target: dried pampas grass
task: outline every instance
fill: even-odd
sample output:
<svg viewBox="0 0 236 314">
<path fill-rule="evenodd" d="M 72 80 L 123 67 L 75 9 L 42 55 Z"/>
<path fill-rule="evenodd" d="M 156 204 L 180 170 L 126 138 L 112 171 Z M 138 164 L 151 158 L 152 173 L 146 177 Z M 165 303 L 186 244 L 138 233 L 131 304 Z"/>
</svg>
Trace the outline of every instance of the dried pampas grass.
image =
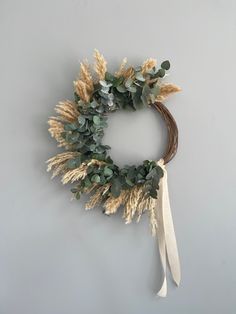
<svg viewBox="0 0 236 314">
<path fill-rule="evenodd" d="M 156 66 L 157 62 L 155 59 L 151 58 L 148 59 L 143 63 L 141 72 L 143 73 L 141 74 L 145 74 L 146 73 L 154 67 Z"/>
<path fill-rule="evenodd" d="M 119 69 L 115 74 L 116 77 L 120 77 L 124 75 L 125 69 L 127 62 L 127 58 L 124 58 L 122 61 L 121 65 L 120 65 Z"/>
<path fill-rule="evenodd" d="M 126 79 L 130 78 L 134 78 L 135 72 L 133 67 L 129 67 L 128 69 L 124 70 L 123 75 L 124 78 Z"/>
<path fill-rule="evenodd" d="M 169 96 L 174 93 L 181 91 L 181 88 L 173 84 L 164 84 L 160 86 L 160 94 L 158 95 L 156 100 L 161 102 L 167 98 Z"/>
<path fill-rule="evenodd" d="M 94 52 L 95 64 L 94 69 L 98 76 L 99 80 L 104 80 L 105 76 L 105 74 L 107 71 L 107 63 L 105 59 L 102 54 L 101 54 L 96 48 Z"/>
<path fill-rule="evenodd" d="M 48 160 L 47 161 L 48 165 L 47 167 L 47 171 L 53 171 L 52 175 L 52 179 L 53 178 L 58 175 L 65 173 L 66 169 L 67 169 L 66 164 L 67 161 L 74 158 L 78 157 L 81 154 L 78 152 L 63 152 L 65 153 L 58 154 Z"/>
<path fill-rule="evenodd" d="M 135 186 L 129 190 L 129 194 L 128 195 L 126 203 L 125 201 L 125 206 L 123 216 L 124 220 L 125 218 L 125 223 L 127 224 L 131 222 L 133 218 L 136 213 L 138 204 L 140 201 L 141 196 L 142 198 L 143 192 L 143 186 Z"/>
<path fill-rule="evenodd" d="M 85 208 L 87 209 L 91 209 L 95 207 L 95 206 L 100 204 L 102 201 L 104 197 L 104 194 L 109 190 L 110 186 L 110 184 L 105 184 L 105 185 L 98 187 L 95 192 L 90 198 L 90 199 L 86 204 Z"/>
<path fill-rule="evenodd" d="M 69 123 L 73 122 L 77 119 L 80 114 L 77 109 L 75 103 L 72 102 L 68 100 L 64 101 L 60 101 L 58 105 L 56 105 L 55 110 L 59 115 L 57 118 L 57 119 L 65 122 L 69 122 Z"/>
<path fill-rule="evenodd" d="M 88 90 L 88 86 L 85 82 L 81 80 L 76 80 L 78 81 L 74 81 L 74 85 L 75 91 L 79 96 L 82 101 L 86 102 L 86 103 L 90 101 L 90 96 Z"/>
<path fill-rule="evenodd" d="M 93 85 L 93 80 L 92 76 L 90 72 L 89 65 L 87 61 L 80 63 L 80 77 L 83 82 L 87 85 L 87 89 L 89 93 L 92 93 L 94 88 Z"/>
<path fill-rule="evenodd" d="M 119 207 L 126 202 L 127 198 L 129 194 L 129 190 L 123 190 L 119 196 L 115 198 L 114 196 L 110 195 L 107 200 L 106 200 L 104 204 L 105 212 L 108 215 L 116 213 Z"/>
<path fill-rule="evenodd" d="M 63 184 L 72 183 L 79 180 L 84 179 L 87 173 L 87 169 L 88 167 L 87 163 L 82 163 L 79 167 L 71 170 L 68 170 L 63 176 L 61 180 Z"/>
</svg>

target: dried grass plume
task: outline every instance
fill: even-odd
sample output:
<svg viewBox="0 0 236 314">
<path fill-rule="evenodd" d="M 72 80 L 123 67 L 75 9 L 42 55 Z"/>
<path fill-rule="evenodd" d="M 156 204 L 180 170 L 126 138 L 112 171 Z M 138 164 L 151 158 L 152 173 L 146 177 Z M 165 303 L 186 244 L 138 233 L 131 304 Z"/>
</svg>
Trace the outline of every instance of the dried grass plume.
<svg viewBox="0 0 236 314">
<path fill-rule="evenodd" d="M 160 102 L 164 100 L 169 96 L 174 93 L 182 91 L 181 90 L 181 88 L 173 84 L 164 84 L 162 85 L 161 85 L 160 89 L 160 93 L 157 97 L 157 101 L 161 101 Z"/>
<path fill-rule="evenodd" d="M 142 74 L 145 74 L 146 73 L 154 67 L 155 67 L 157 63 L 156 59 L 150 58 L 145 61 L 144 62 L 142 66 Z"/>
<path fill-rule="evenodd" d="M 94 52 L 95 64 L 94 69 L 98 76 L 99 80 L 104 80 L 105 76 L 105 74 L 107 71 L 107 62 L 102 54 L 101 54 L 96 48 Z"/>
</svg>

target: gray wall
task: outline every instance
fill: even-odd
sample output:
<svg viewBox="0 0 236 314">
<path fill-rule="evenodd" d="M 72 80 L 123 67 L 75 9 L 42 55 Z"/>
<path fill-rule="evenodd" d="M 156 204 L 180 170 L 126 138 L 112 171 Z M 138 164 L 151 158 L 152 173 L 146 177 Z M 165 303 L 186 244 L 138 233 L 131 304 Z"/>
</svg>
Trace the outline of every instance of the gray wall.
<svg viewBox="0 0 236 314">
<path fill-rule="evenodd" d="M 195 314 L 219 313 L 235 314 L 235 267 L 236 263 L 235 242 L 235 197 L 236 193 L 235 174 L 235 113 L 236 1 L 230 0 L 186 1 L 155 0 L 137 1 L 112 1 L 66 0 L 60 1 L 0 0 L 0 29 L 1 47 L 0 52 L 1 158 L 0 281 L 0 314 L 60 314 L 115 313 L 119 314 L 168 313 Z M 161 270 L 156 240 L 151 237 L 148 227 L 148 220 L 145 216 L 140 224 L 125 225 L 119 216 L 105 217 L 99 209 L 87 213 L 80 202 L 70 202 L 71 195 L 68 187 L 62 186 L 58 180 L 51 181 L 46 171 L 45 160 L 59 151 L 54 141 L 48 137 L 46 121 L 58 101 L 72 97 L 73 88 L 72 83 L 78 72 L 79 60 L 91 56 L 95 47 L 104 52 L 113 70 L 124 55 L 137 65 L 149 56 L 156 57 L 159 61 L 170 58 L 172 66 L 168 80 L 180 85 L 183 89 L 182 93 L 172 97 L 166 104 L 177 120 L 180 132 L 180 144 L 177 156 L 168 166 L 171 202 L 182 266 L 182 283 L 178 290 L 170 282 L 168 298 L 160 300 L 154 295 L 160 286 Z M 104 142 L 112 145 L 112 156 L 120 163 L 140 163 L 143 159 L 160 157 L 164 149 L 166 136 L 165 129 L 158 116 L 150 110 L 127 115 L 123 112 L 112 115 Z"/>
</svg>

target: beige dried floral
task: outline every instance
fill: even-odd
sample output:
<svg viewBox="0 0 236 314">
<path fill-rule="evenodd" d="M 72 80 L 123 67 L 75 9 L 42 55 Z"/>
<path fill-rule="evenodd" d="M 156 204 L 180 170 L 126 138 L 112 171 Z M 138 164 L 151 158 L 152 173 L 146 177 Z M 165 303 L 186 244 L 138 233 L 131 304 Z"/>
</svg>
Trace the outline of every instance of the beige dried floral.
<svg viewBox="0 0 236 314">
<path fill-rule="evenodd" d="M 82 101 L 86 102 L 86 103 L 90 101 L 90 96 L 88 92 L 88 87 L 86 83 L 81 80 L 76 80 L 78 81 L 74 81 L 74 85 L 75 91 L 79 96 Z"/>
<path fill-rule="evenodd" d="M 94 69 L 98 76 L 99 80 L 104 80 L 105 76 L 105 74 L 107 71 L 107 63 L 103 55 L 102 55 L 96 48 L 94 52 L 95 64 Z"/>
<path fill-rule="evenodd" d="M 157 199 L 155 199 L 151 197 L 150 196 L 147 200 L 147 208 L 149 215 L 150 226 L 152 235 L 155 236 L 157 233 L 158 222 L 157 221 Z"/>
<path fill-rule="evenodd" d="M 122 190 L 119 196 L 117 197 L 115 197 L 111 195 L 109 196 L 104 204 L 105 212 L 108 215 L 116 213 L 119 207 L 126 202 L 127 198 L 129 194 L 129 190 Z"/>
<path fill-rule="evenodd" d="M 80 63 L 80 78 L 86 85 L 88 94 L 91 96 L 93 92 L 94 88 L 92 75 L 91 75 L 88 62 L 86 61 L 82 63 Z"/>
<path fill-rule="evenodd" d="M 60 101 L 58 105 L 56 105 L 55 110 L 59 115 L 57 118 L 57 120 L 58 120 L 71 123 L 72 122 L 76 121 L 78 117 L 80 114 L 77 109 L 75 103 L 68 100 L 64 101 Z"/>
<path fill-rule="evenodd" d="M 161 102 L 162 101 L 163 101 L 169 96 L 174 93 L 181 91 L 181 88 L 173 84 L 169 84 L 171 83 L 168 84 L 164 84 L 160 86 L 160 91 L 159 95 L 158 95 L 156 100 Z"/>
<path fill-rule="evenodd" d="M 51 136 L 51 137 L 55 138 L 55 139 L 58 143 L 58 147 L 65 147 L 67 150 L 70 146 L 64 139 L 61 135 L 64 130 L 64 124 L 56 119 L 58 118 L 56 117 L 52 117 L 48 120 L 49 128 L 48 130 Z"/>
<path fill-rule="evenodd" d="M 138 205 L 141 197 L 143 193 L 143 186 L 139 186 L 137 185 L 130 189 L 130 191 L 126 201 L 124 210 L 123 217 L 125 219 L 125 223 L 127 224 L 131 222 L 137 210 Z"/>
<path fill-rule="evenodd" d="M 125 79 L 131 78 L 134 78 L 135 72 L 133 67 L 131 67 L 127 68 L 125 71 L 124 69 L 123 76 Z"/>
<path fill-rule="evenodd" d="M 79 180 L 84 179 L 87 173 L 87 169 L 88 167 L 87 163 L 82 163 L 79 167 L 71 170 L 68 170 L 63 176 L 61 180 L 63 184 L 72 183 Z"/>
<path fill-rule="evenodd" d="M 124 58 L 122 61 L 121 65 L 120 65 L 119 69 L 115 74 L 116 77 L 120 77 L 124 75 L 125 69 L 125 67 L 127 63 L 127 58 Z"/>
<path fill-rule="evenodd" d="M 90 199 L 86 204 L 85 208 L 87 209 L 91 209 L 102 202 L 104 195 L 109 189 L 110 188 L 110 184 L 105 184 L 105 185 L 98 187 L 95 192 L 90 198 Z"/>
<path fill-rule="evenodd" d="M 144 62 L 142 66 L 142 71 L 141 69 L 142 74 L 145 74 L 146 73 L 154 67 L 155 67 L 157 63 L 156 59 L 150 58 L 145 61 Z"/>
<path fill-rule="evenodd" d="M 147 198 L 145 193 L 144 190 L 140 197 L 139 204 L 138 202 L 136 213 L 137 211 L 137 222 L 139 222 L 142 215 L 147 209 L 148 205 L 148 198 Z"/>
<path fill-rule="evenodd" d="M 53 178 L 58 175 L 64 173 L 66 170 L 66 162 L 71 159 L 78 157 L 81 154 L 78 152 L 63 152 L 65 153 L 58 154 L 48 160 L 47 161 L 48 165 L 47 167 L 47 171 L 49 171 L 53 170 L 52 178 Z"/>
<path fill-rule="evenodd" d="M 69 183 L 70 182 L 72 183 L 79 180 L 84 179 L 87 174 L 87 170 L 89 166 L 93 165 L 97 165 L 100 166 L 104 164 L 105 164 L 105 162 L 94 159 L 89 160 L 81 164 L 78 168 L 70 170 L 67 171 L 62 178 L 62 183 L 65 184 Z"/>
</svg>

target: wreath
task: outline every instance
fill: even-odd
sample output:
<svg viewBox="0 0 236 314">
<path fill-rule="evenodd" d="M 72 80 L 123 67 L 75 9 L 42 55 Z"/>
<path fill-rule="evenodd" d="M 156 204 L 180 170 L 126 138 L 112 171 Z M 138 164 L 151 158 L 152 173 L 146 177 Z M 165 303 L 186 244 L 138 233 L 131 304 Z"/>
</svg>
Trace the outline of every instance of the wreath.
<svg viewBox="0 0 236 314">
<path fill-rule="evenodd" d="M 167 59 L 158 66 L 156 60 L 151 58 L 146 60 L 140 67 L 127 66 L 127 58 L 123 60 L 117 72 L 113 74 L 107 71 L 107 63 L 104 57 L 96 49 L 94 55 L 95 60 L 94 73 L 91 72 L 90 67 L 87 61 L 80 63 L 80 76 L 74 83 L 74 101 L 62 101 L 56 106 L 55 110 L 58 115 L 49 119 L 49 131 L 52 137 L 56 139 L 59 147 L 63 147 L 65 151 L 53 157 L 48 160 L 48 171 L 52 171 L 52 177 L 60 175 L 63 184 L 76 183 L 71 190 L 77 200 L 84 193 L 89 194 L 90 198 L 86 205 L 86 210 L 102 205 L 104 213 L 108 215 L 115 214 L 120 207 L 124 208 L 123 215 L 125 222 L 130 223 L 135 217 L 139 222 L 141 215 L 146 211 L 149 215 L 152 234 L 155 235 L 159 233 L 158 213 L 156 209 L 163 195 L 161 184 L 165 176 L 166 171 L 164 165 L 170 161 L 176 153 L 178 141 L 178 130 L 174 119 L 162 102 L 170 95 L 181 90 L 177 85 L 161 83 L 170 67 L 170 63 Z M 121 168 L 117 166 L 109 155 L 110 146 L 103 144 L 104 129 L 107 125 L 108 114 L 122 109 L 129 110 L 139 110 L 144 107 L 155 109 L 161 114 L 168 128 L 169 140 L 165 155 L 160 161 L 146 160 L 140 165 L 129 165 Z"/>
</svg>

